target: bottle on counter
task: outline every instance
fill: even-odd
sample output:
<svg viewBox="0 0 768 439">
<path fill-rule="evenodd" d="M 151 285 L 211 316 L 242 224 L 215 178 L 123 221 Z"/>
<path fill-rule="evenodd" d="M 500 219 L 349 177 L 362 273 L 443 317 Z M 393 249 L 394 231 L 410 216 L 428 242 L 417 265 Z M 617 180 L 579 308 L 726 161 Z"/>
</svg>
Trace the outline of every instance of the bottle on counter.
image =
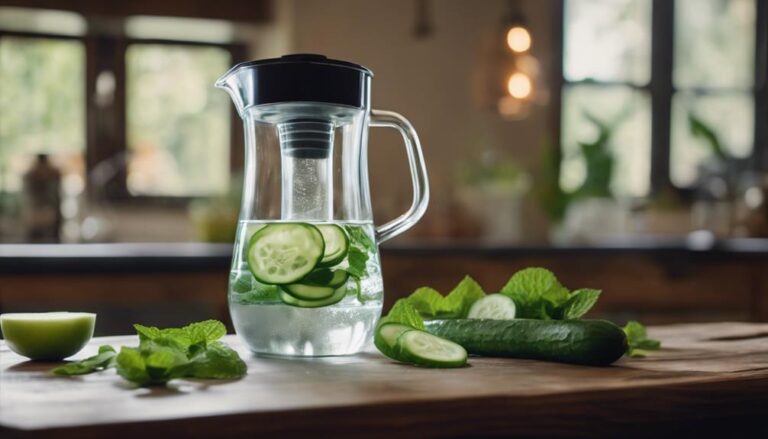
<svg viewBox="0 0 768 439">
<path fill-rule="evenodd" d="M 61 184 L 61 172 L 51 164 L 47 154 L 37 154 L 35 162 L 23 177 L 22 218 L 27 240 L 31 242 L 59 242 L 62 219 L 60 206 L 61 202 L 60 188 Z"/>
</svg>

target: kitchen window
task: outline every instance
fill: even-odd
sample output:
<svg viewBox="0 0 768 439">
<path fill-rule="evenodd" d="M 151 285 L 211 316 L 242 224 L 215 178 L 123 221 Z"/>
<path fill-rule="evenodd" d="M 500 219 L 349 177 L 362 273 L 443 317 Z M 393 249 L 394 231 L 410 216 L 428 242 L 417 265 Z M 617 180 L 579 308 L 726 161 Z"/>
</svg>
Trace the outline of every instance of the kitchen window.
<svg viewBox="0 0 768 439">
<path fill-rule="evenodd" d="M 244 46 L 221 41 L 189 41 L 184 38 L 140 38 L 141 27 L 134 18 L 87 21 L 78 14 L 58 12 L 83 23 L 77 31 L 53 34 L 47 24 L 43 33 L 29 23 L 41 22 L 40 14 L 55 13 L 50 11 L 14 10 L 27 18 L 27 26 L 12 26 L 0 20 L 0 184 L 0 194 L 20 191 L 21 177 L 37 152 L 48 152 L 65 177 L 65 187 L 89 191 L 96 200 L 143 200 L 184 201 L 193 197 L 223 195 L 229 190 L 231 171 L 239 156 L 231 147 L 238 142 L 234 116 L 226 94 L 213 88 L 213 82 L 244 55 Z M 167 31 L 170 22 L 185 19 L 163 19 L 162 29 Z M 219 21 L 210 29 L 220 28 L 228 22 Z"/>
<path fill-rule="evenodd" d="M 614 159 L 610 189 L 619 198 L 644 197 L 671 187 L 684 194 L 695 185 L 703 168 L 712 157 L 718 156 L 740 170 L 763 169 L 766 145 L 766 31 L 767 3 L 754 0 L 565 0 L 563 7 L 563 47 L 560 128 L 560 185 L 566 191 L 577 191 L 586 180 L 587 166 L 584 145 L 607 139 L 606 144 Z M 711 139 L 715 134 L 717 145 Z"/>
</svg>

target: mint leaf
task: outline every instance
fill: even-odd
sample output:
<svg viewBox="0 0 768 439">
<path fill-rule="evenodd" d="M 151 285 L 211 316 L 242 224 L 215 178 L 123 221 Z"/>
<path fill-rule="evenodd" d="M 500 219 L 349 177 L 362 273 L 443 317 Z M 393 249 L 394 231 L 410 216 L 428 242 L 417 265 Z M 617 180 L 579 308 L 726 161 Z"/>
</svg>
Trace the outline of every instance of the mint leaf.
<svg viewBox="0 0 768 439">
<path fill-rule="evenodd" d="M 550 319 L 559 317 L 557 310 L 568 298 L 567 290 L 559 282 L 552 272 L 544 268 L 534 267 L 521 270 L 513 275 L 500 292 L 512 298 L 516 305 L 519 318 Z"/>
<path fill-rule="evenodd" d="M 208 349 L 202 354 L 197 356 L 193 359 L 187 374 L 187 377 L 217 379 L 232 379 L 239 378 L 245 375 L 247 371 L 247 367 L 245 363 L 233 349 L 220 342 L 214 342 L 208 346 Z"/>
<path fill-rule="evenodd" d="M 623 329 L 626 335 L 628 344 L 627 353 L 630 357 L 642 357 L 647 355 L 647 351 L 660 349 L 662 343 L 658 340 L 648 338 L 646 328 L 640 323 L 636 321 L 629 321 Z"/>
<path fill-rule="evenodd" d="M 367 252 L 375 252 L 377 249 L 375 243 L 371 237 L 366 233 L 363 227 L 359 226 L 349 225 L 345 225 L 344 227 L 350 239 L 350 245 L 359 247 Z"/>
<path fill-rule="evenodd" d="M 235 351 L 218 340 L 226 334 L 226 327 L 218 320 L 208 320 L 177 328 L 161 329 L 154 327 L 135 324 L 140 342 L 138 348 L 122 347 L 118 354 L 112 346 L 101 346 L 97 355 L 78 362 L 70 363 L 51 371 L 60 375 L 79 375 L 116 366 L 117 373 L 125 379 L 141 386 L 164 384 L 173 379 L 186 377 L 207 378 L 239 378 L 246 373 L 247 366 Z"/>
<path fill-rule="evenodd" d="M 226 335 L 226 328 L 222 322 L 215 320 L 207 320 L 201 322 L 193 323 L 182 328 L 182 329 L 191 342 L 190 344 L 204 343 L 208 343 L 216 341 Z"/>
<path fill-rule="evenodd" d="M 380 325 L 384 323 L 398 323 L 415 328 L 415 329 L 424 330 L 424 322 L 418 311 L 409 303 L 407 299 L 399 299 L 393 306 L 388 315 L 381 320 L 379 324 Z"/>
<path fill-rule="evenodd" d="M 119 354 L 117 356 L 116 368 L 119 375 L 125 379 L 141 386 L 148 384 L 152 381 L 146 370 L 144 359 L 138 349 L 126 347 L 122 347 Z"/>
<path fill-rule="evenodd" d="M 407 302 L 415 308 L 421 316 L 428 317 L 434 317 L 441 311 L 444 299 L 444 297 L 435 289 L 428 287 L 421 287 L 416 290 L 410 295 L 407 298 Z"/>
<path fill-rule="evenodd" d="M 366 274 L 367 269 L 368 253 L 355 246 L 350 246 L 347 255 L 348 266 L 347 271 L 353 276 L 359 278 L 364 278 Z"/>
<path fill-rule="evenodd" d="M 587 313 L 594 305 L 597 301 L 601 293 L 601 290 L 583 288 L 572 292 L 562 307 L 562 314 L 564 319 L 578 319 Z"/>
<path fill-rule="evenodd" d="M 243 294 L 250 292 L 253 289 L 252 284 L 253 277 L 249 274 L 242 274 L 237 277 L 232 276 L 230 279 L 231 290 L 236 293 Z"/>
<path fill-rule="evenodd" d="M 251 275 L 242 275 L 231 284 L 232 298 L 235 302 L 244 304 L 257 303 L 262 303 L 266 301 L 279 301 L 279 286 L 275 285 L 270 285 L 261 283 L 253 279 Z"/>
<path fill-rule="evenodd" d="M 88 374 L 100 370 L 104 370 L 114 365 L 113 361 L 117 354 L 114 348 L 109 345 L 102 345 L 99 349 L 98 354 L 87 358 L 81 361 L 71 362 L 59 367 L 53 369 L 51 372 L 57 375 L 61 375 L 68 376 Z"/>
<path fill-rule="evenodd" d="M 134 324 L 133 327 L 137 331 L 140 341 L 154 340 L 162 336 L 162 331 L 158 328 L 154 327 L 150 327 L 139 324 Z"/>
<path fill-rule="evenodd" d="M 465 276 L 463 280 L 444 298 L 440 312 L 442 316 L 457 318 L 463 318 L 467 316 L 472 305 L 478 300 L 484 297 L 485 293 L 477 282 L 469 276 Z"/>
</svg>

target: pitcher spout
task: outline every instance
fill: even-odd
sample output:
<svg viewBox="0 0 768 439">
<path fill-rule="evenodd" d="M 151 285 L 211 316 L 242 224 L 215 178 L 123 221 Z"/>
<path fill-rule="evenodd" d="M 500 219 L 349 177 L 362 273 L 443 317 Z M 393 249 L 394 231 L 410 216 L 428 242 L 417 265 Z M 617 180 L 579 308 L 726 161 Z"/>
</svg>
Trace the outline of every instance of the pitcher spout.
<svg viewBox="0 0 768 439">
<path fill-rule="evenodd" d="M 247 96 L 247 87 L 248 75 L 244 75 L 242 71 L 238 67 L 240 66 L 235 66 L 218 79 L 215 83 L 215 87 L 220 88 L 226 91 L 232 100 L 241 118 L 244 118 L 244 114 L 246 109 L 245 96 Z"/>
</svg>

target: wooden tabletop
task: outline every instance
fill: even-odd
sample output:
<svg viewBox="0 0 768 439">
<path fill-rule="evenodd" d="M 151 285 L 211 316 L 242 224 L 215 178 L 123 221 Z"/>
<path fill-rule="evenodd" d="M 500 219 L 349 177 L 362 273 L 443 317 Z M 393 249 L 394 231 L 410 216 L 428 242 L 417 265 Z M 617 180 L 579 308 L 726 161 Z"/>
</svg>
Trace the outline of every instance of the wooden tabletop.
<svg viewBox="0 0 768 439">
<path fill-rule="evenodd" d="M 471 367 L 447 370 L 424 369 L 393 363 L 375 353 L 346 357 L 311 359 L 272 359 L 251 357 L 233 335 L 225 339 L 248 359 L 249 373 L 243 380 L 222 382 L 177 380 L 168 388 L 133 388 L 111 371 L 73 378 L 48 375 L 51 364 L 26 362 L 0 343 L 0 437 L 132 438 L 141 437 L 318 437 L 351 438 L 500 437 L 610 437 L 661 436 L 734 437 L 768 437 L 768 331 L 768 324 L 717 323 L 653 327 L 650 334 L 662 340 L 665 348 L 644 359 L 623 359 L 610 368 L 599 368 L 510 359 L 471 358 Z M 78 357 L 92 355 L 99 344 L 136 345 L 135 337 L 96 338 Z"/>
</svg>

